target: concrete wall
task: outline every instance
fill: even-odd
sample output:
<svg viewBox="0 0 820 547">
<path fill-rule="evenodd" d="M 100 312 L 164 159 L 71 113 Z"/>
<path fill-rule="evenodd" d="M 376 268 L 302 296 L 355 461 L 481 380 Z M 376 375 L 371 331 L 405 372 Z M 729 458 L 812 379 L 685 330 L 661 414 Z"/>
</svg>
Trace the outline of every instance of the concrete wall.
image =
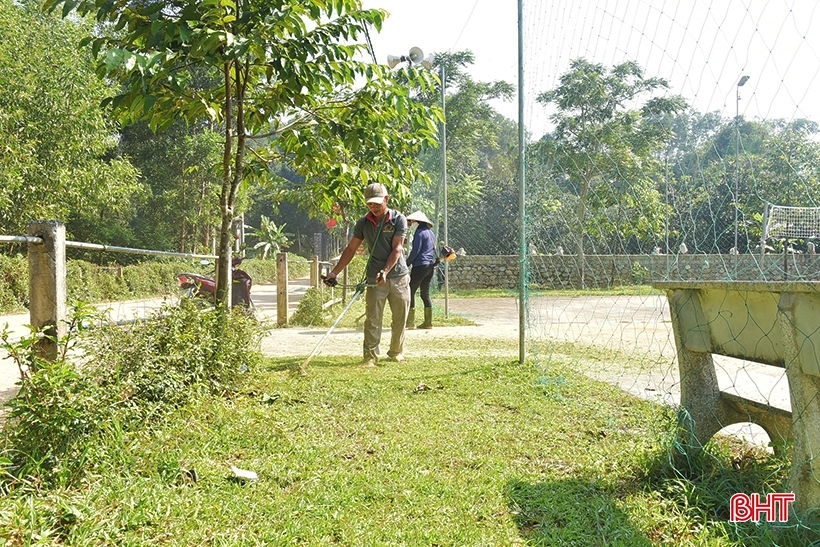
<svg viewBox="0 0 820 547">
<path fill-rule="evenodd" d="M 662 280 L 748 280 L 763 281 L 820 280 L 820 255 L 769 254 L 764 258 L 759 255 L 686 254 L 682 255 L 587 255 L 584 273 L 585 287 L 607 287 L 615 285 L 644 284 Z M 449 264 L 450 277 L 449 285 L 452 290 L 465 289 L 494 288 L 514 289 L 518 286 L 519 260 L 517 256 L 494 255 L 459 256 Z M 573 255 L 529 255 L 530 287 L 550 289 L 575 288 L 580 287 L 580 270 L 578 258 Z"/>
</svg>

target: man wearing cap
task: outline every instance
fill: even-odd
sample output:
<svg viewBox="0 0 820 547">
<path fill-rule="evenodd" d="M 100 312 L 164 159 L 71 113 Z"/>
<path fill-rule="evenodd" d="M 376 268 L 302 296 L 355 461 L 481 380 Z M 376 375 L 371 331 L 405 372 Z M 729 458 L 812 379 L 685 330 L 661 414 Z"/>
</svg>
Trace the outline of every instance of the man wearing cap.
<svg viewBox="0 0 820 547">
<path fill-rule="evenodd" d="M 397 362 L 405 362 L 403 347 L 405 336 L 405 325 L 410 301 L 409 280 L 409 270 L 404 258 L 403 247 L 408 228 L 407 219 L 396 210 L 388 208 L 389 197 L 386 187 L 374 182 L 365 188 L 365 197 L 369 213 L 357 221 L 349 243 L 342 253 L 338 262 L 326 277 L 325 283 L 332 285 L 338 274 L 350 263 L 361 244 L 365 242 L 370 251 L 366 274 L 368 287 L 365 292 L 366 314 L 364 327 L 363 366 L 374 367 L 378 362 L 385 302 L 389 303 L 392 315 L 390 348 L 387 353 L 388 359 Z"/>
</svg>

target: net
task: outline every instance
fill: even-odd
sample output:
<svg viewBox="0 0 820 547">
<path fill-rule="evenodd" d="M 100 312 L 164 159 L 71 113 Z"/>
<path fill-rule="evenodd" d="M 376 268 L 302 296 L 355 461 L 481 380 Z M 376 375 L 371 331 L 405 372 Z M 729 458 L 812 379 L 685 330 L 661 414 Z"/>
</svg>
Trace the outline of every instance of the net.
<svg viewBox="0 0 820 547">
<path fill-rule="evenodd" d="M 788 331 L 812 348 L 815 327 L 790 322 L 784 301 L 813 302 L 819 298 L 820 265 L 810 239 L 820 237 L 820 160 L 820 103 L 811 99 L 820 93 L 820 6 L 810 1 L 785 3 L 561 1 L 524 1 L 526 166 L 525 209 L 519 211 L 513 126 L 500 119 L 482 157 L 467 156 L 469 147 L 459 147 L 459 139 L 466 138 L 452 121 L 462 89 L 448 88 L 448 153 L 449 219 L 442 217 L 441 187 L 413 190 L 421 201 L 412 207 L 434 212 L 436 223 L 448 222 L 450 245 L 465 252 L 451 267 L 450 288 L 516 288 L 521 266 L 526 272 L 527 354 L 548 374 L 568 369 L 620 387 L 629 394 L 677 409 L 690 383 L 681 373 L 680 348 L 695 335 L 723 340 L 721 347 L 701 346 L 704 366 L 713 372 L 717 400 L 740 401 L 737 413 L 715 410 L 712 427 L 770 450 L 792 441 L 778 417 L 792 413 L 802 420 L 807 407 L 792 408 L 785 365 L 798 357 L 761 358 L 761 348 L 783 349 L 783 337 Z M 527 257 L 518 257 L 518 222 L 525 223 Z M 676 333 L 675 317 L 696 317 L 703 321 Z M 816 456 L 808 456 L 795 467 L 817 465 Z M 772 284 L 764 291 L 746 290 L 755 283 Z M 783 258 L 763 260 L 762 249 Z M 812 526 L 789 521 L 794 530 Z M 436 180 L 438 157 L 430 162 Z M 675 294 L 681 309 L 669 304 Z"/>
<path fill-rule="evenodd" d="M 794 207 L 777 205 L 766 203 L 764 214 L 762 242 L 769 237 L 787 239 L 815 239 L 820 238 L 820 207 Z"/>
</svg>

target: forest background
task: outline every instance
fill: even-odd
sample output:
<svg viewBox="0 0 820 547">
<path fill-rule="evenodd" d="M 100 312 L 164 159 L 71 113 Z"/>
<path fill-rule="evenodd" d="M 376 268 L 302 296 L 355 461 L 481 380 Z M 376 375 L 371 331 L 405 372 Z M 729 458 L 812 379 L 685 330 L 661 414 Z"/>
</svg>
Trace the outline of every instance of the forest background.
<svg viewBox="0 0 820 547">
<path fill-rule="evenodd" d="M 566 250 L 603 254 L 668 252 L 688 243 L 689 252 L 722 253 L 753 251 L 759 241 L 764 200 L 786 205 L 814 206 L 820 174 L 817 121 L 802 119 L 749 120 L 693 111 L 683 98 L 668 94 L 668 82 L 647 74 L 634 61 L 608 67 L 577 58 L 553 90 L 545 90 L 537 99 L 551 113 L 552 128 L 545 135 L 527 135 L 527 234 L 531 251 L 549 254 Z M 64 220 L 70 239 L 112 245 L 196 253 L 213 252 L 220 223 L 219 197 L 224 128 L 206 115 L 194 119 L 165 121 L 161 131 L 146 121 L 124 124 L 103 101 L 117 92 L 113 79 L 100 77 L 90 43 L 78 48 L 81 39 L 100 30 L 84 17 L 43 13 L 36 2 L 0 0 L 0 205 L 0 234 L 23 234 L 30 218 Z M 509 82 L 474 82 L 470 76 L 471 51 L 437 54 L 430 74 L 445 70 L 449 244 L 472 254 L 516 254 L 509 237 L 518 227 L 517 125 L 490 106 L 497 99 L 513 100 L 516 88 Z M 326 173 L 300 173 L 296 156 L 283 154 L 268 162 L 241 186 L 234 215 L 249 227 L 249 251 L 268 235 L 302 256 L 313 255 L 312 234 L 329 233 L 343 242 L 351 221 L 363 212 L 353 181 L 338 186 Z M 418 169 L 416 179 L 394 178 L 392 205 L 406 212 L 423 208 L 438 225 L 442 217 L 441 148 L 428 139 L 396 160 Z M 411 101 L 423 104 L 434 134 L 441 81 L 417 88 L 400 69 L 394 73 L 397 84 L 409 86 Z M 7 245 L 0 252 L 16 255 L 22 249 Z M 204 76 L 191 73 L 191 86 Z"/>
</svg>

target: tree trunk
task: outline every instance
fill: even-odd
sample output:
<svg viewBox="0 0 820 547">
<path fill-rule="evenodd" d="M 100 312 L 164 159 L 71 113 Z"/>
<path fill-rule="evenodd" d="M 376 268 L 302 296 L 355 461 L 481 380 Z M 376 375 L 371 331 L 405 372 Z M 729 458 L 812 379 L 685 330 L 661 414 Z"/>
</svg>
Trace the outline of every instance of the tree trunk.
<svg viewBox="0 0 820 547">
<path fill-rule="evenodd" d="M 224 110 L 225 140 L 223 158 L 223 176 L 220 200 L 221 223 L 218 244 L 218 258 L 216 268 L 216 290 L 215 299 L 218 306 L 228 307 L 230 302 L 231 256 L 232 251 L 231 238 L 231 228 L 233 220 L 233 209 L 230 202 L 231 188 L 233 178 L 232 174 L 233 136 L 232 132 L 233 116 L 233 104 L 231 74 L 231 63 L 226 63 L 224 67 L 225 97 Z"/>
<path fill-rule="evenodd" d="M 238 62 L 225 65 L 225 80 L 226 88 L 225 109 L 226 143 L 223 161 L 223 180 L 221 198 L 222 219 L 219 246 L 219 253 L 216 298 L 219 305 L 229 308 L 231 301 L 232 269 L 231 265 L 233 241 L 233 229 L 238 191 L 241 184 L 243 173 L 245 142 L 244 114 L 245 78 L 249 66 L 242 67 Z M 234 114 L 232 106 L 233 102 L 230 91 L 235 88 L 236 120 L 236 150 L 233 155 L 233 141 L 230 129 Z M 234 81 L 231 85 L 231 67 L 234 71 Z M 231 166 L 232 156 L 234 161 Z"/>
</svg>

